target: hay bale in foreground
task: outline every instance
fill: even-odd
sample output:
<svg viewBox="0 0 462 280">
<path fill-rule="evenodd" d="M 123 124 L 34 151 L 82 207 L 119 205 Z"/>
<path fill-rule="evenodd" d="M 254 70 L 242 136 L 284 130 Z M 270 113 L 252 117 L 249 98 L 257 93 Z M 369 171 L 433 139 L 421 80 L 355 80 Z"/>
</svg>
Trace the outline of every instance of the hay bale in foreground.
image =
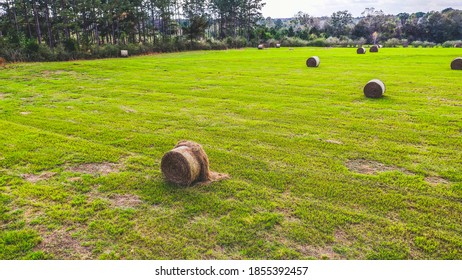
<svg viewBox="0 0 462 280">
<path fill-rule="evenodd" d="M 357 50 L 357 54 L 365 54 L 366 53 L 366 49 L 363 47 L 359 47 Z"/>
<path fill-rule="evenodd" d="M 173 149 L 164 155 L 161 161 L 161 170 L 166 180 L 172 183 L 183 186 L 189 186 L 195 184 L 208 184 L 217 181 L 230 178 L 227 174 L 222 174 L 210 171 L 208 157 L 200 144 L 190 141 L 180 141 Z"/>
<path fill-rule="evenodd" d="M 313 56 L 309 58 L 308 59 L 306 62 L 307 67 L 318 67 L 320 64 L 320 60 L 318 56 Z"/>
<path fill-rule="evenodd" d="M 373 79 L 368 82 L 364 88 L 364 93 L 366 97 L 371 98 L 378 98 L 382 97 L 385 92 L 386 89 L 384 83 L 381 81 L 377 79 Z"/>
<path fill-rule="evenodd" d="M 263 44 L 259 44 L 258 47 L 259 50 L 263 50 L 264 49 L 264 45 Z"/>
<path fill-rule="evenodd" d="M 459 58 L 455 58 L 452 62 L 451 65 L 451 69 L 454 70 L 462 70 L 462 57 L 457 57 Z"/>
<path fill-rule="evenodd" d="M 124 57 L 128 57 L 128 50 L 121 50 L 121 56 Z"/>
<path fill-rule="evenodd" d="M 379 46 L 375 45 L 371 47 L 370 50 L 371 54 L 373 52 L 378 52 Z"/>
</svg>

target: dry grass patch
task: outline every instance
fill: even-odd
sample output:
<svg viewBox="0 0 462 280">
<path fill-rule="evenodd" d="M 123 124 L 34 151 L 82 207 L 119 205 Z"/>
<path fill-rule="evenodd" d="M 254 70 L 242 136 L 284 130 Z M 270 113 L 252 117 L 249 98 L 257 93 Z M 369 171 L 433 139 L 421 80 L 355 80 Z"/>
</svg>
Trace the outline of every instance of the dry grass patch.
<svg viewBox="0 0 462 280">
<path fill-rule="evenodd" d="M 49 232 L 45 230 L 40 231 L 42 239 L 41 243 L 37 247 L 36 249 L 41 250 L 45 252 L 53 255 L 56 259 L 67 260 L 80 260 L 91 259 L 91 250 L 88 248 L 81 245 L 79 240 L 73 237 L 72 236 L 71 232 L 64 229 L 60 229 L 52 232 Z"/>
<path fill-rule="evenodd" d="M 342 145 L 343 145 L 343 142 L 337 140 L 329 139 L 327 140 L 325 140 L 325 142 L 333 144 Z"/>
<path fill-rule="evenodd" d="M 57 174 L 54 172 L 44 172 L 38 175 L 36 174 L 22 174 L 21 177 L 27 181 L 31 183 L 35 183 L 39 181 L 46 180 L 47 180 L 51 178 Z"/>
<path fill-rule="evenodd" d="M 110 195 L 108 198 L 112 206 L 120 208 L 133 208 L 138 206 L 142 204 L 142 200 L 137 196 L 132 194 L 116 194 L 114 195 Z"/>
<path fill-rule="evenodd" d="M 343 259 L 342 256 L 334 251 L 332 246 L 319 247 L 310 245 L 299 245 L 297 249 L 300 252 L 304 255 L 313 257 L 317 259 L 321 259 L 338 260 Z"/>
<path fill-rule="evenodd" d="M 122 106 L 120 107 L 121 109 L 122 110 L 127 113 L 137 113 L 137 110 L 130 108 L 126 106 Z"/>
<path fill-rule="evenodd" d="M 412 173 L 405 169 L 394 166 L 389 166 L 376 161 L 361 159 L 355 159 L 353 160 L 348 160 L 346 163 L 346 167 L 351 171 L 357 173 L 369 175 L 378 174 L 376 173 L 391 171 L 399 171 L 409 175 L 413 174 Z"/>
<path fill-rule="evenodd" d="M 430 177 L 426 177 L 425 180 L 428 183 L 433 186 L 436 186 L 442 184 L 447 184 L 451 183 L 447 180 L 443 178 L 437 176 L 434 176 Z"/>
<path fill-rule="evenodd" d="M 120 164 L 104 162 L 102 163 L 86 163 L 74 166 L 70 166 L 66 168 L 66 171 L 70 172 L 88 174 L 96 175 L 100 174 L 103 175 L 107 175 L 111 173 L 117 173 L 122 168 L 121 164 Z"/>
</svg>

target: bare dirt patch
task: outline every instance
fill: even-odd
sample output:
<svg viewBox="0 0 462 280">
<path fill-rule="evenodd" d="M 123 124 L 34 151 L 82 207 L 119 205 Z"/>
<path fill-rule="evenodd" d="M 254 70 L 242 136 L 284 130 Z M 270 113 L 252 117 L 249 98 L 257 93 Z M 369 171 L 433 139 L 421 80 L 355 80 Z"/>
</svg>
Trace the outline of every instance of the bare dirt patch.
<svg viewBox="0 0 462 280">
<path fill-rule="evenodd" d="M 425 180 L 428 183 L 433 186 L 436 186 L 442 184 L 447 184 L 451 183 L 447 180 L 443 178 L 435 176 L 431 176 L 433 177 L 426 177 Z"/>
<path fill-rule="evenodd" d="M 61 229 L 50 232 L 43 230 L 41 232 L 42 242 L 38 245 L 37 249 L 42 250 L 48 253 L 53 254 L 55 258 L 63 260 L 80 260 L 91 259 L 91 250 L 81 245 L 79 241 L 76 238 L 72 237 L 72 233 L 64 229 Z"/>
<path fill-rule="evenodd" d="M 37 181 L 47 180 L 51 178 L 57 174 L 54 172 L 44 172 L 38 175 L 36 174 L 22 174 L 22 178 L 29 182 L 34 183 L 39 182 Z"/>
<path fill-rule="evenodd" d="M 342 259 L 342 256 L 338 254 L 334 251 L 332 246 L 319 247 L 308 245 L 305 245 L 301 246 L 297 246 L 298 251 L 300 251 L 303 255 L 308 256 L 314 257 L 318 259 L 338 260 Z"/>
<path fill-rule="evenodd" d="M 342 145 L 343 145 L 343 142 L 337 140 L 329 139 L 327 140 L 325 140 L 325 142 L 333 144 Z"/>
<path fill-rule="evenodd" d="M 125 208 L 133 208 L 138 206 L 142 204 L 142 200 L 137 196 L 132 194 L 117 194 L 113 195 L 110 195 L 108 198 L 110 202 L 114 207 Z"/>
<path fill-rule="evenodd" d="M 131 108 L 126 106 L 122 106 L 120 107 L 124 112 L 129 113 L 137 113 L 137 110 Z"/>
<path fill-rule="evenodd" d="M 376 174 L 381 172 L 394 171 L 399 171 L 409 175 L 413 174 L 412 173 L 405 169 L 394 166 L 389 166 L 376 161 L 361 159 L 356 159 L 352 160 L 348 160 L 346 163 L 346 166 L 350 171 L 362 174 L 373 175 L 371 174 Z"/>
<path fill-rule="evenodd" d="M 55 75 L 64 75 L 62 74 L 74 75 L 74 76 L 78 74 L 78 73 L 74 71 L 58 70 L 52 71 L 46 70 L 41 72 L 43 77 L 49 77 Z"/>
<path fill-rule="evenodd" d="M 89 174 L 95 175 L 99 174 L 103 175 L 107 175 L 111 173 L 117 173 L 121 169 L 121 165 L 120 164 L 104 162 L 102 163 L 86 163 L 75 166 L 70 166 L 66 168 L 66 171 L 78 173 Z"/>
</svg>

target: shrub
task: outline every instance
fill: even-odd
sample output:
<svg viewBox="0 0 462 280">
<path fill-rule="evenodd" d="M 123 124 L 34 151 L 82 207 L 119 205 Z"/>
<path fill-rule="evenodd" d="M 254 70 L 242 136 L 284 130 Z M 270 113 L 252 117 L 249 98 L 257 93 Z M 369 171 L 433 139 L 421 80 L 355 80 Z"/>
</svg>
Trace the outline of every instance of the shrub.
<svg viewBox="0 0 462 280">
<path fill-rule="evenodd" d="M 449 47 L 462 47 L 462 40 L 455 40 L 451 41 L 447 41 L 442 44 L 442 47 L 448 48 Z"/>
<path fill-rule="evenodd" d="M 422 46 L 423 44 L 423 42 L 421 41 L 414 41 L 411 43 L 413 47 L 417 48 Z"/>
<path fill-rule="evenodd" d="M 402 44 L 401 40 L 400 40 L 396 38 L 390 38 L 392 39 L 388 39 L 384 44 L 385 47 L 397 47 Z"/>
<path fill-rule="evenodd" d="M 308 46 L 309 42 L 296 37 L 285 37 L 281 42 L 281 46 L 288 47 L 299 47 Z"/>
<path fill-rule="evenodd" d="M 325 47 L 329 46 L 325 39 L 323 38 L 319 38 L 314 40 L 313 40 L 308 43 L 308 46 L 321 47 Z"/>
</svg>

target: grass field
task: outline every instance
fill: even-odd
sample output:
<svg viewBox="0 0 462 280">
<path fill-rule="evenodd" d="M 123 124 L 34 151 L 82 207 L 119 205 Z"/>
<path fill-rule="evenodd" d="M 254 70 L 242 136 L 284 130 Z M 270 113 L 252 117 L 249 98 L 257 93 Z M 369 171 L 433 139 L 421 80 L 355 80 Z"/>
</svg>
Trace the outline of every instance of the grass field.
<svg viewBox="0 0 462 280">
<path fill-rule="evenodd" d="M 102 60 L 55 63 L 10 64 L 0 72 L 0 259 L 462 259 L 462 72 L 449 69 L 452 59 L 462 55 L 461 49 L 383 48 L 376 54 L 356 55 L 356 49 L 284 48 L 259 51 L 255 49 L 182 53 Z M 230 174 L 231 179 L 206 186 L 178 187 L 165 183 L 160 172 L 160 158 L 183 138 L 201 143 L 208 154 L 212 170 Z M 364 85 L 372 78 L 380 79 L 388 86 L 383 99 L 366 99 L 362 92 Z M 321 58 L 320 68 L 307 68 L 304 61 L 313 54 Z"/>
</svg>

